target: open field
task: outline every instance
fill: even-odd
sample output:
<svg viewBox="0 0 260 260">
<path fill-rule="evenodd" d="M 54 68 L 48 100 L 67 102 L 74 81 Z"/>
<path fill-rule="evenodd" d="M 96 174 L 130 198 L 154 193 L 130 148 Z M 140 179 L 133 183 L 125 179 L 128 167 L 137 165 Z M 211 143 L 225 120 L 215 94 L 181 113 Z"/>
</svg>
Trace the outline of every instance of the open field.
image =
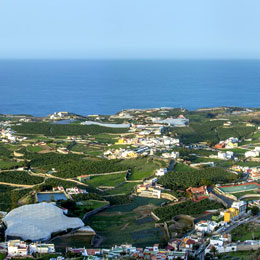
<svg viewBox="0 0 260 260">
<path fill-rule="evenodd" d="M 147 178 L 153 175 L 156 169 L 163 168 L 167 167 L 168 165 L 167 163 L 161 160 L 146 158 L 138 158 L 136 159 L 124 160 L 120 163 L 123 165 L 129 167 L 127 168 L 131 168 L 131 173 L 133 173 L 129 176 L 129 180 L 141 180 L 145 178 Z"/>
<path fill-rule="evenodd" d="M 115 186 L 123 182 L 126 175 L 126 173 L 121 173 L 117 174 L 107 175 L 96 176 L 90 177 L 90 180 L 87 180 L 86 183 L 91 187 L 95 188 L 99 186 Z"/>
<path fill-rule="evenodd" d="M 221 254 L 217 254 L 218 259 L 221 260 L 250 260 L 255 258 L 251 258 L 254 256 L 255 252 L 243 251 L 239 251 L 241 252 L 236 252 Z"/>
<path fill-rule="evenodd" d="M 236 242 L 236 241 L 240 241 L 242 242 L 246 240 L 253 240 L 251 239 L 259 240 L 260 238 L 260 224 L 252 223 L 246 223 L 248 224 L 243 224 L 234 229 L 231 233 L 232 237 L 232 240 Z"/>
<path fill-rule="evenodd" d="M 139 183 L 133 183 L 127 182 L 129 183 L 124 183 L 116 188 L 116 189 L 109 190 L 104 193 L 107 195 L 123 194 L 127 195 L 131 193 L 134 189 L 136 185 L 141 184 L 141 182 Z"/>
<path fill-rule="evenodd" d="M 22 166 L 23 164 L 24 163 L 19 163 L 14 161 L 6 160 L 0 160 L 0 169 L 2 170 L 11 169 L 15 167 L 16 166 Z"/>
<path fill-rule="evenodd" d="M 151 210 L 157 207 L 159 202 L 160 204 L 166 200 L 160 200 L 136 197 L 135 197 L 133 202 L 130 204 L 114 206 L 90 218 L 87 224 L 89 224 L 98 234 L 104 238 L 104 242 L 100 245 L 103 247 L 109 247 L 116 244 L 131 243 L 135 246 L 151 246 L 155 243 L 160 242 L 163 237 L 162 231 L 158 228 L 154 227 L 154 222 L 150 215 Z"/>
</svg>

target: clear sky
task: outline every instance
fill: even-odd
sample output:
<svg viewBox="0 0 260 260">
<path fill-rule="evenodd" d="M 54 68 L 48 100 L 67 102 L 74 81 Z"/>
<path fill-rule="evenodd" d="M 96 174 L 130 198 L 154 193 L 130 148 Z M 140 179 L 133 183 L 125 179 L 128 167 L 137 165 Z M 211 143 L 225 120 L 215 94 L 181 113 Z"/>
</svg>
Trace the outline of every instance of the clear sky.
<svg viewBox="0 0 260 260">
<path fill-rule="evenodd" d="M 254 0 L 0 0 L 0 58 L 127 58 L 260 58 L 260 0 Z"/>
</svg>

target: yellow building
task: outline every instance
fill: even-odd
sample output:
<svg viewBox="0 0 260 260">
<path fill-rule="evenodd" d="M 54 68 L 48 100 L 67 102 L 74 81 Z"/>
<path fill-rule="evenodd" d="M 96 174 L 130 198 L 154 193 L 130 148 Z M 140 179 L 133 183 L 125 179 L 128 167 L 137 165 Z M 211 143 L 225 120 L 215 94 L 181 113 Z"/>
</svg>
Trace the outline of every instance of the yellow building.
<svg viewBox="0 0 260 260">
<path fill-rule="evenodd" d="M 132 159 L 137 158 L 137 153 L 133 151 L 132 151 L 128 153 L 127 152 L 126 158 L 131 158 Z"/>
<path fill-rule="evenodd" d="M 229 208 L 228 210 L 224 212 L 224 221 L 226 222 L 230 222 L 230 220 L 237 216 L 238 216 L 239 212 L 239 210 L 235 208 Z"/>
<path fill-rule="evenodd" d="M 122 138 L 118 140 L 115 144 L 124 144 L 124 139 Z"/>
</svg>

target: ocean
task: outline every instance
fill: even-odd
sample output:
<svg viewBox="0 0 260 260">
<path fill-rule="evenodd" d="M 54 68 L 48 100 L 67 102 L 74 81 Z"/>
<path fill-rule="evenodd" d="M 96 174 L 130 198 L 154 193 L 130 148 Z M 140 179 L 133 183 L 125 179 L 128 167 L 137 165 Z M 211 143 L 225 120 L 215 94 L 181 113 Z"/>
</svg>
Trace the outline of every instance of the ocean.
<svg viewBox="0 0 260 260">
<path fill-rule="evenodd" d="M 83 115 L 94 114 L 113 114 L 123 109 L 138 108 L 167 107 L 180 107 L 193 110 L 198 108 L 224 106 L 259 107 L 260 101 L 260 61 L 256 60 L 0 60 L 0 114 L 29 114 L 37 116 L 44 116 L 57 111 L 68 111 Z"/>
</svg>

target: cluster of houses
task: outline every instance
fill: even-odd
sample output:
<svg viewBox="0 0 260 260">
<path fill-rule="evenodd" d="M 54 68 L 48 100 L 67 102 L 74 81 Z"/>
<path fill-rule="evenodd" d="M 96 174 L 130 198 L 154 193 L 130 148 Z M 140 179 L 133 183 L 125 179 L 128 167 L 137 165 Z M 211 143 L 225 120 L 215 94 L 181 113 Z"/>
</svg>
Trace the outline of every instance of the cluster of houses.
<svg viewBox="0 0 260 260">
<path fill-rule="evenodd" d="M 21 141 L 23 141 L 27 139 L 27 137 L 19 137 L 14 135 L 15 132 L 10 128 L 2 128 L 0 132 L 0 137 L 2 142 L 11 143 L 15 143 Z"/>
<path fill-rule="evenodd" d="M 234 171 L 238 173 L 244 173 L 248 174 L 248 181 L 253 181 L 260 180 L 260 167 L 253 167 L 243 166 L 235 165 L 231 167 L 230 166 L 230 170 Z"/>
<path fill-rule="evenodd" d="M 88 193 L 85 189 L 81 189 L 77 187 L 63 189 L 65 188 L 62 186 L 56 186 L 58 187 L 54 187 L 53 190 L 54 191 L 58 191 L 65 192 L 65 190 L 67 194 L 72 195 L 77 194 L 81 194 Z"/>
<path fill-rule="evenodd" d="M 255 147 L 254 150 L 252 150 L 245 152 L 245 156 L 246 158 L 255 157 L 259 157 L 260 153 L 260 147 Z"/>
<path fill-rule="evenodd" d="M 180 140 L 177 138 L 167 137 L 169 136 L 157 137 L 147 136 L 145 137 L 139 132 L 136 137 L 132 138 L 121 138 L 114 144 L 124 144 L 138 146 L 146 146 L 156 148 L 169 148 L 180 145 Z"/>
<path fill-rule="evenodd" d="M 70 119 L 70 113 L 68 112 L 54 112 L 53 114 L 49 115 L 49 119 L 53 120 L 57 120 Z"/>
<path fill-rule="evenodd" d="M 155 244 L 150 247 L 140 248 L 134 247 L 131 245 L 125 244 L 127 245 L 115 246 L 110 249 L 96 249 L 74 248 L 67 248 L 66 251 L 68 252 L 80 254 L 85 257 L 84 259 L 94 260 L 109 259 L 124 259 L 125 257 L 129 257 L 137 259 L 145 259 L 158 260 L 162 259 L 166 260 L 181 259 L 187 259 L 188 255 L 187 252 L 175 251 L 170 250 L 166 249 L 159 249 L 159 245 Z"/>
<path fill-rule="evenodd" d="M 104 152 L 104 157 L 108 159 L 133 159 L 138 157 L 138 153 L 135 151 L 131 149 L 124 149 L 120 148 L 118 149 L 110 149 Z"/>
<path fill-rule="evenodd" d="M 158 181 L 157 177 L 147 180 L 144 180 L 142 184 L 137 185 L 137 190 L 136 190 L 138 195 L 144 197 L 149 197 L 156 198 L 160 199 L 161 198 L 161 194 L 164 189 L 164 187 L 163 186 L 158 184 L 157 181 Z M 164 171 L 163 169 L 162 171 Z"/>
<path fill-rule="evenodd" d="M 224 222 L 229 223 L 229 222 L 234 220 L 240 217 L 245 215 L 247 207 L 247 203 L 244 201 L 234 201 L 231 207 L 223 212 L 221 212 L 224 217 Z"/>
<path fill-rule="evenodd" d="M 187 193 L 192 200 L 196 202 L 209 197 L 208 190 L 207 192 L 207 188 L 206 186 L 203 186 L 199 187 L 190 187 L 187 189 L 186 190 Z"/>
<path fill-rule="evenodd" d="M 55 248 L 54 244 L 36 243 L 27 243 L 21 240 L 10 240 L 6 243 L 5 242 L 3 246 L 6 250 L 6 252 L 9 257 L 29 257 L 33 254 L 46 254 L 55 253 Z"/>
<path fill-rule="evenodd" d="M 219 151 L 217 157 L 218 159 L 225 160 L 230 160 L 234 159 L 234 153 L 231 151 Z"/>
<path fill-rule="evenodd" d="M 175 151 L 171 152 L 166 152 L 171 148 L 178 146 L 180 146 L 180 141 L 179 139 L 166 136 L 160 137 L 156 137 L 149 136 L 145 137 L 125 138 L 120 138 L 114 145 L 129 145 L 127 148 L 110 149 L 104 152 L 104 157 L 110 159 L 131 159 L 136 158 L 140 155 L 154 155 L 158 151 L 164 151 L 161 156 L 166 159 L 174 159 L 179 158 L 179 152 Z M 130 148 L 130 145 L 135 148 Z"/>
<path fill-rule="evenodd" d="M 213 147 L 216 149 L 232 149 L 238 147 L 238 145 L 239 139 L 237 138 L 231 137 L 223 141 L 221 141 Z"/>
</svg>

